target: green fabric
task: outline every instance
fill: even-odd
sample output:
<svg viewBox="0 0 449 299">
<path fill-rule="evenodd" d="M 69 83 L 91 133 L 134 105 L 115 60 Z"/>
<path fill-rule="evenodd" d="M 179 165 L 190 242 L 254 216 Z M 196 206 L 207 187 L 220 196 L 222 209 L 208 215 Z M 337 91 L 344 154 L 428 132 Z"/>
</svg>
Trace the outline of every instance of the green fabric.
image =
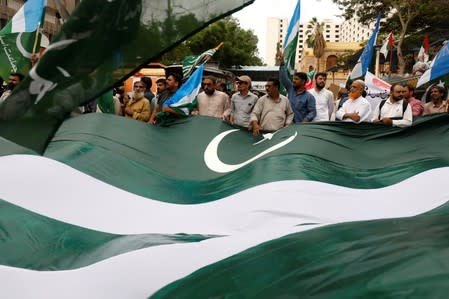
<svg viewBox="0 0 449 299">
<path fill-rule="evenodd" d="M 259 184 L 283 180 L 303 179 L 317 181 L 354 188 L 380 188 L 399 182 L 423 171 L 449 165 L 449 123 L 449 114 L 421 119 L 409 128 L 402 129 L 372 124 L 330 123 L 314 123 L 290 126 L 275 134 L 272 139 L 254 146 L 262 137 L 254 137 L 246 130 L 241 130 L 227 136 L 219 146 L 218 157 L 229 164 L 238 164 L 258 154 L 264 150 L 297 133 L 297 137 L 289 144 L 232 173 L 217 173 L 209 169 L 204 162 L 204 151 L 213 138 L 220 133 L 234 128 L 219 120 L 208 117 L 195 117 L 185 118 L 168 127 L 156 127 L 115 116 L 94 114 L 77 117 L 66 121 L 49 144 L 45 156 L 62 162 L 103 181 L 133 193 L 162 201 L 188 204 L 212 201 Z"/>
<path fill-rule="evenodd" d="M 116 114 L 115 113 L 115 107 L 113 97 L 113 91 L 111 90 L 102 95 L 98 98 L 97 99 L 97 103 L 102 113 Z"/>
<path fill-rule="evenodd" d="M 72 225 L 42 216 L 11 204 L 0 199 L 0 265 L 37 270 L 45 270 L 49 271 L 74 269 L 83 267 L 120 254 L 144 248 L 170 244 L 198 242 L 218 236 L 174 234 L 173 235 L 163 234 L 119 235 L 96 231 Z M 65 196 L 61 195 L 61 201 Z"/>
<path fill-rule="evenodd" d="M 38 123 L 42 119 L 55 120 L 46 124 L 44 135 L 52 136 L 60 124 L 74 108 L 84 104 L 96 98 L 112 88 L 115 83 L 123 80 L 149 62 L 157 59 L 180 43 L 212 22 L 228 15 L 254 2 L 254 0 L 133 0 L 92 0 L 81 2 L 52 41 L 52 45 L 35 67 L 35 72 L 25 79 L 14 94 L 0 107 L 0 119 L 8 123 L 0 126 L 0 136 L 5 137 L 5 130 L 14 130 L 17 135 L 9 135 L 8 139 L 42 153 L 49 139 L 29 140 L 19 137 L 30 134 L 19 123 L 11 123 L 11 119 L 28 120 Z"/>
<path fill-rule="evenodd" d="M 449 289 L 447 282 L 449 278 L 449 232 L 446 228 L 449 224 L 449 204 L 441 208 L 426 214 L 411 218 L 345 223 L 294 234 L 262 244 L 219 262 L 208 266 L 164 288 L 150 298 L 330 298 L 377 298 L 381 299 L 416 298 L 445 298 Z"/>
<path fill-rule="evenodd" d="M 4 80 L 8 79 L 10 73 L 17 72 L 26 75 L 29 71 L 32 65 L 31 60 L 31 52 L 32 54 L 36 33 L 34 32 L 29 32 L 27 33 L 13 33 L 2 35 L 0 33 L 0 75 Z M 23 47 L 22 51 L 19 50 L 17 46 L 19 42 Z"/>
</svg>

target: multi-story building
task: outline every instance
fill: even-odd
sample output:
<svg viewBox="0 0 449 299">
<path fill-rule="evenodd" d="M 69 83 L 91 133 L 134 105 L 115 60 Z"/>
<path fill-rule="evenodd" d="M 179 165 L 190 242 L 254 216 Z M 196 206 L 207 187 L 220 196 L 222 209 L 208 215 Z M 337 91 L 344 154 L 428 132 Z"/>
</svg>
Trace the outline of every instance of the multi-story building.
<svg viewBox="0 0 449 299">
<path fill-rule="evenodd" d="M 287 19 L 274 18 L 270 17 L 267 21 L 266 52 L 266 56 L 265 61 L 268 66 L 274 66 L 276 61 L 275 62 L 276 45 L 279 44 L 283 47 L 288 28 L 288 23 Z M 309 21 L 304 23 L 300 23 L 299 28 L 297 55 L 297 66 L 301 62 L 304 50 L 307 46 L 306 42 L 313 30 L 313 26 Z M 323 31 L 323 35 L 327 43 L 328 42 L 339 42 L 341 37 L 340 31 L 341 29 L 341 23 L 330 19 L 326 19 L 322 21 L 324 26 Z"/>
<path fill-rule="evenodd" d="M 357 16 L 353 16 L 355 17 L 345 21 L 341 24 L 341 42 L 360 42 L 368 40 L 375 26 L 375 22 L 372 22 L 369 26 L 363 25 L 360 23 Z"/>
<path fill-rule="evenodd" d="M 54 0 L 48 0 L 45 15 L 44 32 L 49 38 L 51 40 L 54 34 L 58 32 L 60 29 L 61 24 L 60 19 L 60 15 L 57 9 L 57 6 Z M 0 28 L 4 27 L 25 2 L 26 1 L 20 0 L 0 0 Z M 79 0 L 62 0 L 66 9 L 70 13 L 74 10 L 75 6 L 81 1 Z"/>
</svg>

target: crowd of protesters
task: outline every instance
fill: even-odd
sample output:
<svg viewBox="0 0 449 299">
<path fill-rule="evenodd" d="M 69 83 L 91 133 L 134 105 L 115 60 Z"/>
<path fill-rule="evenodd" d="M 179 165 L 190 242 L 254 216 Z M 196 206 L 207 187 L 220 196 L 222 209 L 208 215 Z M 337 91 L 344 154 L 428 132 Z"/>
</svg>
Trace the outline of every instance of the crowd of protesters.
<svg viewBox="0 0 449 299">
<path fill-rule="evenodd" d="M 258 94 L 251 89 L 252 79 L 245 75 L 237 77 L 234 83 L 234 91 L 227 91 L 224 83 L 211 76 L 204 76 L 202 82 L 202 90 L 197 96 L 196 106 L 191 112 L 192 116 L 198 115 L 215 117 L 234 125 L 247 128 L 255 135 L 265 132 L 272 132 L 294 123 L 333 121 L 340 121 L 357 123 L 368 122 L 390 126 L 405 127 L 412 125 L 414 118 L 424 115 L 449 112 L 445 88 L 436 84 L 429 89 L 430 101 L 426 103 L 414 97 L 414 88 L 409 85 L 392 84 L 388 98 L 383 100 L 374 108 L 366 98 L 366 88 L 363 80 L 354 80 L 335 102 L 333 93 L 326 88 L 327 73 L 317 72 L 312 78 L 314 84 L 310 90 L 305 87 L 310 77 L 304 72 L 296 72 L 291 79 L 286 68 L 283 55 L 279 51 L 277 55 L 280 65 L 278 78 L 268 78 L 265 87 L 266 95 Z M 163 104 L 177 92 L 182 84 L 182 77 L 174 72 L 165 77 L 156 80 L 156 95 L 152 91 L 153 80 L 149 77 L 143 77 L 133 83 L 133 92 L 126 93 L 123 83 L 116 85 L 112 96 L 112 113 L 153 125 L 158 123 L 158 113 L 162 111 Z M 24 77 L 21 73 L 11 73 L 5 87 L 0 83 L 0 104 L 8 97 Z M 101 106 L 94 101 L 75 110 L 72 114 L 102 112 Z M 285 87 L 287 96 L 281 94 L 281 85 Z"/>
</svg>

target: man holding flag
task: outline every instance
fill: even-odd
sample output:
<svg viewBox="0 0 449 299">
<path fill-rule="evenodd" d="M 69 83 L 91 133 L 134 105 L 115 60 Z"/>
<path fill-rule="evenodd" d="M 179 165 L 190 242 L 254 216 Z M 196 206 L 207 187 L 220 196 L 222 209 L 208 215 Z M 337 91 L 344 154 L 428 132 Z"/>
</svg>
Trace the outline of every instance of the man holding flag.
<svg viewBox="0 0 449 299">
<path fill-rule="evenodd" d="M 307 74 L 301 72 L 295 73 L 296 55 L 296 51 L 298 40 L 300 13 L 300 1 L 298 0 L 297 4 L 290 22 L 284 46 L 284 54 L 278 48 L 277 58 L 280 64 L 279 75 L 281 84 L 287 91 L 289 101 L 295 114 L 294 119 L 294 123 L 310 122 L 316 117 L 316 105 L 315 98 L 306 89 L 305 85 L 308 80 Z M 294 73 L 293 80 L 290 79 Z"/>
<path fill-rule="evenodd" d="M 28 72 L 32 63 L 31 58 L 34 56 L 39 37 L 39 27 L 45 11 L 46 0 L 29 0 L 20 8 L 10 21 L 0 32 L 0 76 L 4 78 L 8 77 L 10 73 L 20 73 L 24 74 Z"/>
</svg>

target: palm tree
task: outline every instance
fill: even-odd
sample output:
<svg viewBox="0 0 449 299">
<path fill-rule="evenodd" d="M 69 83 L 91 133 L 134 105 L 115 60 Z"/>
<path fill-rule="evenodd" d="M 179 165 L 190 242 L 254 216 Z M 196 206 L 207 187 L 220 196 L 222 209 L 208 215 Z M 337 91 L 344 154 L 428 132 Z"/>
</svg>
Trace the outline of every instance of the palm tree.
<svg viewBox="0 0 449 299">
<path fill-rule="evenodd" d="M 324 50 L 326 46 L 326 43 L 323 35 L 324 27 L 324 22 L 318 22 L 317 18 L 313 17 L 309 23 L 307 31 L 305 33 L 307 37 L 306 42 L 308 47 L 313 49 L 313 53 L 317 60 L 317 72 L 319 71 L 320 59 L 324 54 Z"/>
</svg>

